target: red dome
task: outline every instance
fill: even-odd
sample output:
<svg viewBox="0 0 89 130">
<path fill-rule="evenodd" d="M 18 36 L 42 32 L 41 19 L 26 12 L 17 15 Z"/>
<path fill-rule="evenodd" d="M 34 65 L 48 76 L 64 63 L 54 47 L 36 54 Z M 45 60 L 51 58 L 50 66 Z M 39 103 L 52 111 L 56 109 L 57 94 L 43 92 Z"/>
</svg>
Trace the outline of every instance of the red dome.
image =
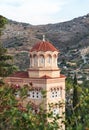
<svg viewBox="0 0 89 130">
<path fill-rule="evenodd" d="M 52 44 L 46 41 L 42 41 L 40 42 L 39 42 L 35 45 L 33 47 L 30 51 L 32 52 L 33 51 L 38 51 L 36 52 L 41 51 L 45 51 L 43 52 L 49 51 L 53 51 L 51 52 L 56 51 L 58 51 Z"/>
</svg>

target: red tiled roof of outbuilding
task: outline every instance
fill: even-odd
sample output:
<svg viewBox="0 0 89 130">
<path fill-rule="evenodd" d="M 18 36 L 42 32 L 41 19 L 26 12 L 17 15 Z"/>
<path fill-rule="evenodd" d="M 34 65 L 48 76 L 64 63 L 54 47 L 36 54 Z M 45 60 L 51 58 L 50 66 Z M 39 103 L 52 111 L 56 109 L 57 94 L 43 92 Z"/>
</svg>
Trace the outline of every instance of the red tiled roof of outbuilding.
<svg viewBox="0 0 89 130">
<path fill-rule="evenodd" d="M 47 52 L 45 51 L 50 51 L 55 52 L 53 51 L 58 51 L 50 42 L 44 41 L 40 41 L 42 42 L 39 42 L 33 46 L 31 50 L 30 49 L 31 53 L 33 51 L 39 52 L 37 51 L 42 51 Z"/>
</svg>

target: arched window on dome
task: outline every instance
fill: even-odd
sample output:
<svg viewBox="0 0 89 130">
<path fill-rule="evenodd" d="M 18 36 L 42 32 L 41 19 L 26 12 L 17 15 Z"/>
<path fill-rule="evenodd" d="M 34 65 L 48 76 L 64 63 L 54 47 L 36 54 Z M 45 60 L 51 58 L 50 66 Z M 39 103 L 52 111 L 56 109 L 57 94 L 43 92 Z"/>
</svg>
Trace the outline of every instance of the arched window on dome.
<svg viewBox="0 0 89 130">
<path fill-rule="evenodd" d="M 51 64 L 52 60 L 52 56 L 50 55 L 48 55 L 47 58 L 47 63 Z"/>
<path fill-rule="evenodd" d="M 33 56 L 33 62 L 34 66 L 37 66 L 37 55 L 35 53 Z"/>
<path fill-rule="evenodd" d="M 40 64 L 44 64 L 45 63 L 45 59 L 43 55 L 40 55 L 40 60 L 39 58 Z"/>
<path fill-rule="evenodd" d="M 30 55 L 30 67 L 32 67 L 32 55 Z"/>
<path fill-rule="evenodd" d="M 57 55 L 55 53 L 53 56 L 53 60 L 52 63 L 53 61 L 53 66 L 57 66 Z"/>
<path fill-rule="evenodd" d="M 54 54 L 53 57 L 53 62 L 55 63 L 57 58 L 56 54 Z"/>
</svg>

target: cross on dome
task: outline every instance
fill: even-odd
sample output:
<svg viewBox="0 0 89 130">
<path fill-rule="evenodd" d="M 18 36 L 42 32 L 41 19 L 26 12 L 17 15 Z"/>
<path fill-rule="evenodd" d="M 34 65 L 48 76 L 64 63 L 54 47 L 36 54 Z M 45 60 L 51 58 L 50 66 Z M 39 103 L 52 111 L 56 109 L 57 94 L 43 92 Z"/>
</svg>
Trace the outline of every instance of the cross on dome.
<svg viewBox="0 0 89 130">
<path fill-rule="evenodd" d="M 45 35 L 43 35 L 43 40 L 35 44 L 30 51 L 30 52 L 37 51 L 35 52 L 42 51 L 44 52 L 49 51 L 54 52 L 55 51 L 59 52 L 59 50 L 58 50 L 49 42 L 45 40 Z"/>
<path fill-rule="evenodd" d="M 45 42 L 45 35 L 43 35 L 43 42 Z"/>
</svg>

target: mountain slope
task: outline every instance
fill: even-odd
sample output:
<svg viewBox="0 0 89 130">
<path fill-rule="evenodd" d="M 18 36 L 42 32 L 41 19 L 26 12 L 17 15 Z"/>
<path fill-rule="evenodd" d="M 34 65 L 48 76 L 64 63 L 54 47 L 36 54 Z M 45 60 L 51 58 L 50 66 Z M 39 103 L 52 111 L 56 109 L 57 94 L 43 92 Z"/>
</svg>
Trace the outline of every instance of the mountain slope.
<svg viewBox="0 0 89 130">
<path fill-rule="evenodd" d="M 9 20 L 7 25 L 3 32 L 2 39 L 3 45 L 8 48 L 8 52 L 16 57 L 15 60 L 15 62 L 18 66 L 19 64 L 19 60 L 22 62 L 21 55 L 25 60 L 24 56 L 26 56 L 26 61 L 23 69 L 28 68 L 27 64 L 27 59 L 29 60 L 29 58 L 27 58 L 27 53 L 31 47 L 32 45 L 41 40 L 42 40 L 42 35 L 45 34 L 47 40 L 54 44 L 61 52 L 60 61 L 65 57 L 66 61 L 71 61 L 72 58 L 72 60 L 78 62 L 79 59 L 80 59 L 81 62 L 81 55 L 80 53 L 81 49 L 89 47 L 89 14 L 87 14 L 87 15 L 73 19 L 73 20 L 65 22 L 53 24 L 41 25 L 34 26 L 26 23 L 14 22 L 16 21 Z M 77 61 L 76 61 L 76 57 L 75 60 L 71 53 L 70 55 L 70 50 L 73 50 L 76 49 L 80 52 L 76 53 L 79 54 L 79 58 Z M 20 67 L 21 65 L 22 63 L 20 63 Z M 20 53 L 20 57 L 19 55 Z M 18 58 L 19 56 L 19 59 Z"/>
<path fill-rule="evenodd" d="M 81 17 L 73 19 L 73 20 L 61 23 L 53 24 L 43 25 L 33 26 L 29 24 L 16 22 L 12 21 L 9 21 L 7 25 L 6 24 L 6 29 L 4 30 L 4 34 L 2 38 L 4 43 L 5 47 L 12 48 L 10 47 L 16 48 L 16 47 L 22 50 L 29 50 L 27 49 L 31 47 L 30 46 L 40 40 L 42 40 L 42 35 L 44 34 L 46 35 L 46 39 L 53 43 L 58 48 L 65 50 L 68 48 L 74 48 L 78 47 L 78 48 L 82 47 L 89 46 L 89 13 L 88 15 Z"/>
</svg>

